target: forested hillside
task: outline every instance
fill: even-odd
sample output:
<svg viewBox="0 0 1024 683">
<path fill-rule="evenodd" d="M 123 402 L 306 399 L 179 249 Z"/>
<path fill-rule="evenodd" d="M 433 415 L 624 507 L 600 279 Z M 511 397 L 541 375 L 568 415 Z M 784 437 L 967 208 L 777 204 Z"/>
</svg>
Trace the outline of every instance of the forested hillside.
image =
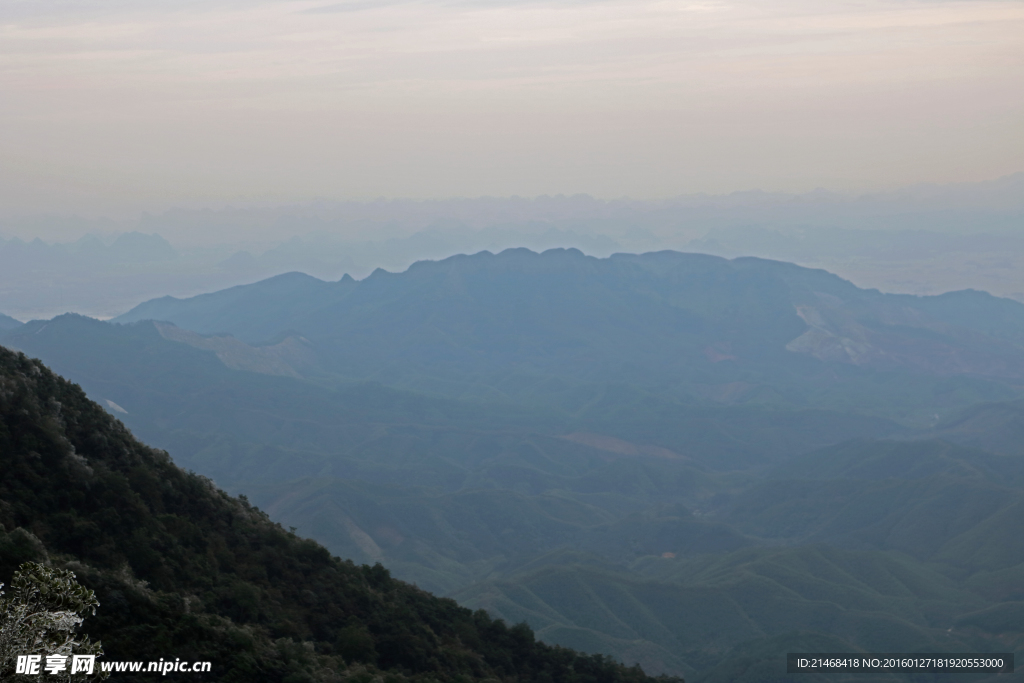
<svg viewBox="0 0 1024 683">
<path fill-rule="evenodd" d="M 333 556 L 320 545 L 287 532 L 242 498 L 231 498 L 207 479 L 177 468 L 165 453 L 145 446 L 76 387 L 25 356 L 0 348 L 0 580 L 7 582 L 21 561 L 37 560 L 74 570 L 83 584 L 97 593 L 101 607 L 83 626 L 93 638 L 102 640 L 109 660 L 152 660 L 171 657 L 213 661 L 213 681 L 369 681 L 380 671 L 390 680 L 456 680 L 645 681 L 644 674 L 597 656 L 586 656 L 538 643 L 527 626 L 509 626 L 393 579 L 382 566 L 360 566 Z"/>
</svg>

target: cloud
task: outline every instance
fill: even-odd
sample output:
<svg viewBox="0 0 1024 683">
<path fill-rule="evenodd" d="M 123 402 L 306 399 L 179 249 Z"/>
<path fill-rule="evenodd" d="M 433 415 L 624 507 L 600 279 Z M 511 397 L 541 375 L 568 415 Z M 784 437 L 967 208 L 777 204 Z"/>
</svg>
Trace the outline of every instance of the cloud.
<svg viewBox="0 0 1024 683">
<path fill-rule="evenodd" d="M 405 3 L 400 0 L 395 2 L 379 2 L 372 0 L 355 0 L 351 2 L 335 3 L 327 5 L 320 5 L 299 10 L 302 14 L 327 14 L 343 12 L 354 12 L 378 9 L 383 5 L 387 5 L 391 6 Z"/>
<path fill-rule="evenodd" d="M 672 0 L 510 1 L 426 0 L 387 2 L 302 0 L 193 2 L 81 0 L 70 2 L 6 2 L 0 6 L 0 175 L 10 183 L 0 200 L 18 202 L 168 203 L 254 195 L 296 200 L 314 197 L 498 195 L 590 192 L 602 196 L 659 196 L 750 187 L 797 190 L 821 185 L 855 190 L 924 180 L 947 181 L 992 177 L 1017 170 L 1023 154 L 1024 6 L 1020 2 L 885 0 L 827 3 L 806 0 L 677 2 Z"/>
</svg>

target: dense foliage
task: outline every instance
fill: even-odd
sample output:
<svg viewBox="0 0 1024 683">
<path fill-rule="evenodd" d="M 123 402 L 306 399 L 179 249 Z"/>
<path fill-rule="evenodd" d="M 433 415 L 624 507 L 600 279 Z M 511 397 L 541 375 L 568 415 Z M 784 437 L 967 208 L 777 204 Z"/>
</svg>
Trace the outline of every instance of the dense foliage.
<svg viewBox="0 0 1024 683">
<path fill-rule="evenodd" d="M 539 643 L 526 625 L 510 626 L 395 580 L 383 566 L 358 566 L 331 556 L 322 546 L 285 531 L 244 499 L 231 498 L 202 477 L 179 470 L 164 452 L 146 447 L 74 386 L 25 356 L 0 349 L 0 537 L 0 581 L 26 560 L 40 560 L 74 570 L 82 584 L 95 592 L 102 606 L 84 627 L 94 639 L 102 639 L 109 660 L 152 660 L 169 657 L 212 661 L 217 681 L 370 680 L 381 671 L 387 680 L 523 680 L 606 683 L 648 680 L 638 668 L 628 669 L 601 656 L 588 656 Z"/>
<path fill-rule="evenodd" d="M 94 592 L 79 584 L 73 572 L 65 569 L 57 569 L 34 562 L 24 562 L 13 575 L 7 597 L 0 589 L 0 681 L 17 672 L 17 659 L 22 656 L 50 657 L 54 655 L 65 658 L 60 669 L 47 672 L 54 683 L 78 683 L 106 678 L 105 672 L 94 666 L 88 671 L 78 671 L 66 661 L 73 655 L 101 657 L 103 653 L 100 644 L 91 642 L 88 636 L 80 637 L 78 630 L 86 616 L 93 615 L 98 604 Z"/>
</svg>

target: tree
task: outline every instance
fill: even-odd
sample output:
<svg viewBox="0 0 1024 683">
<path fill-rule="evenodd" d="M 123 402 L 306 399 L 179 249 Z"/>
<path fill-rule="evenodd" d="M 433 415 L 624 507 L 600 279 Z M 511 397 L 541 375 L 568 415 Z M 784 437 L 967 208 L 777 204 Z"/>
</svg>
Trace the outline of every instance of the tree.
<svg viewBox="0 0 1024 683">
<path fill-rule="evenodd" d="M 0 680 L 9 680 L 15 673 L 18 655 L 40 655 L 45 664 L 47 656 L 67 657 L 63 670 L 45 676 L 46 681 L 75 683 L 107 677 L 97 666 L 93 674 L 71 673 L 71 655 L 103 655 L 101 642 L 92 643 L 88 637 L 79 637 L 77 630 L 87 615 L 92 615 L 99 604 L 93 592 L 77 583 L 75 574 L 68 570 L 55 569 L 35 562 L 27 562 L 22 564 L 12 578 L 10 598 L 0 589 Z"/>
</svg>

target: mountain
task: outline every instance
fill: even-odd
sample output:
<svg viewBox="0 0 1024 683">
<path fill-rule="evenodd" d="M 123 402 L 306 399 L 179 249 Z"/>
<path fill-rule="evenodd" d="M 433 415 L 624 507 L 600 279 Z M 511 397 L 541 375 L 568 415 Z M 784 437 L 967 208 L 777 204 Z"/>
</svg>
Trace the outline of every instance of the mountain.
<svg viewBox="0 0 1024 683">
<path fill-rule="evenodd" d="M 691 680 L 714 680 L 733 654 L 774 672 L 776 649 L 818 638 L 845 652 L 876 646 L 865 634 L 884 633 L 901 648 L 993 649 L 998 637 L 1015 644 L 1024 636 L 1012 625 L 1021 569 L 1018 544 L 1004 542 L 1019 535 L 1020 459 L 913 433 L 885 420 L 823 410 L 675 403 L 629 386 L 608 385 L 580 412 L 432 396 L 371 384 L 282 371 L 269 358 L 300 366 L 301 354 L 266 355 L 268 347 L 149 322 L 120 325 L 70 315 L 30 323 L 4 339 L 55 364 L 134 431 L 171 452 L 176 462 L 246 496 L 275 520 L 323 543 L 331 554 L 386 566 L 394 575 L 517 623 L 525 619 L 545 642 L 585 649 Z"/>
<path fill-rule="evenodd" d="M 972 407 L 947 419 L 937 426 L 937 433 L 946 439 L 964 445 L 978 447 L 1002 455 L 1019 457 L 1024 455 L 1024 402 L 1016 401 L 987 403 Z"/>
<path fill-rule="evenodd" d="M 0 313 L 0 333 L 12 330 L 22 325 L 21 322 L 9 316 Z"/>
<path fill-rule="evenodd" d="M 550 560 L 549 555 L 571 548 L 606 564 L 619 564 L 669 548 L 684 556 L 726 551 L 750 545 L 754 542 L 723 523 L 694 518 L 685 506 L 676 504 L 645 509 L 640 497 L 606 494 L 581 495 L 572 491 L 552 489 L 534 495 L 502 489 L 472 488 L 446 493 L 420 487 L 373 485 L 359 481 L 320 477 L 303 479 L 281 484 L 256 484 L 245 487 L 251 500 L 265 503 L 267 512 L 284 524 L 293 525 L 334 551 L 360 561 L 385 563 L 396 575 L 445 594 L 459 595 L 461 590 L 486 578 L 507 575 Z"/>
<path fill-rule="evenodd" d="M 515 621 L 525 619 L 536 628 L 539 636 L 594 651 L 629 652 L 649 670 L 677 670 L 699 681 L 708 673 L 707 664 L 727 659 L 709 655 L 796 632 L 827 634 L 837 642 L 835 652 L 881 652 L 893 647 L 907 652 L 978 646 L 969 630 L 951 635 L 949 629 L 956 615 L 977 611 L 985 601 L 935 570 L 891 554 L 844 551 L 821 546 L 783 549 L 751 548 L 685 560 L 648 556 L 631 573 L 594 564 L 549 565 L 509 577 L 476 585 L 455 596 L 462 602 Z M 774 661 L 774 669 L 784 668 L 784 659 Z"/>
<path fill-rule="evenodd" d="M 89 636 L 103 641 L 107 660 L 151 660 L 171 656 L 213 662 L 215 676 L 222 681 L 306 681 L 373 680 L 379 671 L 394 681 L 466 680 L 647 681 L 640 669 L 627 669 L 599 656 L 588 656 L 538 643 L 526 625 L 511 627 L 392 579 L 383 566 L 358 566 L 333 556 L 320 545 L 287 532 L 243 498 L 231 498 L 206 479 L 175 467 L 166 453 L 146 447 L 75 386 L 22 355 L 0 348 L 0 559 L 0 580 L 7 581 L 20 562 L 33 559 L 73 570 L 84 585 L 96 592 L 101 607 L 84 627 Z"/>
<path fill-rule="evenodd" d="M 146 234 L 136 231 L 119 234 L 108 249 L 105 255 L 106 259 L 118 263 L 129 263 L 133 264 L 158 262 L 172 260 L 178 258 L 178 253 L 164 238 L 157 234 Z"/>
<path fill-rule="evenodd" d="M 288 329 L 292 320 L 298 320 L 322 307 L 326 292 L 343 291 L 356 283 L 350 277 L 334 284 L 294 271 L 249 285 L 243 285 L 183 300 L 168 296 L 146 302 L 114 320 L 121 323 L 151 320 L 171 322 L 180 327 L 204 334 L 227 333 L 250 343 L 260 343 Z M 182 324 L 174 319 L 182 319 L 183 312 L 188 323 Z"/>
<path fill-rule="evenodd" d="M 655 201 L 600 200 L 585 196 L 427 201 L 320 202 L 291 206 L 187 210 L 175 209 L 129 221 L 64 216 L 20 216 L 5 224 L 8 234 L 32 235 L 33 244 L 0 238 L 0 309 L 22 320 L 49 318 L 69 310 L 106 319 L 147 300 L 169 294 L 188 297 L 296 270 L 331 281 L 347 273 L 361 280 L 379 267 L 399 272 L 418 260 L 520 247 L 536 250 L 575 247 L 590 255 L 674 249 L 728 256 L 757 256 L 824 268 L 866 287 L 926 295 L 971 287 L 1024 301 L 1024 239 L 1018 235 L 1024 208 L 1021 173 L 988 182 L 906 188 L 893 192 L 855 196 L 817 190 L 799 195 L 753 191 L 716 196 L 695 195 Z M 61 244 L 34 243 L 72 235 L 85 237 Z M 172 252 L 154 232 L 168 237 L 175 244 Z M 115 248 L 116 235 L 133 235 Z"/>
<path fill-rule="evenodd" d="M 1024 304 L 971 290 L 927 298 L 861 289 L 829 273 L 774 261 L 666 252 L 593 258 L 571 249 L 540 253 L 517 249 L 417 263 L 401 274 L 379 270 L 363 280 L 320 281 L 296 273 L 185 300 L 163 298 L 140 305 L 115 321 L 160 320 L 202 334 L 230 334 L 250 344 L 274 343 L 289 335 L 300 335 L 316 349 L 323 369 L 341 378 L 370 380 L 448 396 L 551 403 L 570 409 L 580 407 L 572 392 L 595 382 L 618 383 L 693 402 L 850 408 L 925 424 L 981 400 L 1009 400 L 1017 395 L 1016 381 L 1024 377 Z"/>
<path fill-rule="evenodd" d="M 904 433 L 890 421 L 818 410 L 785 411 L 757 406 L 693 406 L 652 402 L 623 388 L 603 387 L 598 401 L 581 414 L 427 396 L 365 383 L 330 386 L 293 376 L 246 354 L 268 349 L 187 332 L 148 322 L 121 326 L 69 314 L 50 321 L 36 321 L 4 338 L 5 343 L 40 357 L 73 380 L 145 440 L 172 453 L 177 464 L 212 478 L 229 492 L 244 493 L 276 519 L 316 538 L 333 552 L 364 562 L 383 561 L 399 577 L 447 594 L 539 554 L 573 543 L 615 560 L 636 556 L 637 525 L 649 525 L 643 533 L 692 534 L 689 549 L 737 547 L 744 541 L 700 540 L 708 535 L 730 539 L 734 533 L 692 520 L 664 525 L 630 517 L 660 503 L 696 505 L 749 475 L 718 473 L 757 466 L 857 436 Z"/>
<path fill-rule="evenodd" d="M 16 238 L 5 242 L 0 239 L 0 308 L 22 320 L 45 318 L 71 310 L 85 310 L 104 317 L 109 317 L 167 290 L 193 293 L 235 282 L 235 278 L 219 277 L 196 266 L 194 259 L 185 259 L 161 236 L 129 231 L 110 239 L 87 235 L 71 243 L 46 243 L 38 238 L 25 242 Z M 116 226 L 108 225 L 105 232 Z"/>
<path fill-rule="evenodd" d="M 1014 534 L 1024 509 L 1024 495 L 1021 491 L 959 478 L 938 476 L 914 480 L 853 481 L 841 479 L 824 481 L 792 480 L 766 483 L 746 491 L 731 510 L 728 519 L 741 532 L 759 537 L 803 543 L 823 542 L 844 547 L 860 549 L 899 550 L 926 561 L 939 562 L 971 571 L 1004 569 L 1024 564 L 1024 549 L 1005 540 Z"/>
<path fill-rule="evenodd" d="M 827 651 L 988 651 L 1003 646 L 1019 651 L 1024 645 L 1021 581 L 1024 571 L 1022 545 L 1011 540 L 1020 534 L 1024 497 L 1024 467 L 1019 458 L 997 455 L 936 440 L 890 441 L 855 440 L 795 457 L 771 469 L 763 480 L 711 498 L 688 514 L 719 525 L 718 537 L 742 541 L 732 547 L 689 549 L 684 539 L 664 535 L 655 542 L 639 544 L 633 557 L 613 564 L 596 555 L 564 552 L 546 556 L 454 593 L 459 602 L 511 620 L 526 619 L 546 640 L 634 658 L 650 670 L 672 670 L 699 681 L 739 680 L 743 671 L 723 672 L 742 656 L 760 674 L 747 680 L 781 680 L 785 651 L 801 651 L 801 641 L 832 642 Z M 637 539 L 657 537 L 656 518 L 635 526 L 630 535 Z"/>
<path fill-rule="evenodd" d="M 163 320 L 109 323 L 71 315 L 31 323 L 3 335 L 4 342 L 41 358 L 84 388 L 130 429 L 231 493 L 243 493 L 276 521 L 324 544 L 330 553 L 388 567 L 394 575 L 516 622 L 525 619 L 545 642 L 583 648 L 690 680 L 770 680 L 783 676 L 780 652 L 814 643 L 839 651 L 897 650 L 1002 651 L 1024 647 L 1018 621 L 1022 572 L 1020 536 L 1022 473 L 1016 450 L 1020 305 L 977 292 L 913 298 L 863 290 L 827 273 L 769 261 L 665 253 L 593 259 L 573 251 L 514 251 L 419 264 L 408 271 L 332 283 L 296 274 L 188 300 L 162 300 Z"/>
</svg>

